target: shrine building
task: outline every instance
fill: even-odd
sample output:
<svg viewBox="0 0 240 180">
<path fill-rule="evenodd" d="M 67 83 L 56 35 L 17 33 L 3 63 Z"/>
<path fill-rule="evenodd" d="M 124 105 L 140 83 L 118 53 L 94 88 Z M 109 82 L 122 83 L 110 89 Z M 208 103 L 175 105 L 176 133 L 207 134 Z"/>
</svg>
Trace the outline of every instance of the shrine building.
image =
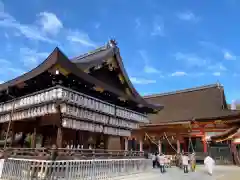
<svg viewBox="0 0 240 180">
<path fill-rule="evenodd" d="M 147 115 L 150 113 L 156 113 L 163 108 L 163 106 L 154 104 L 141 97 L 132 84 L 124 68 L 120 53 L 115 41 L 112 40 L 106 45 L 86 54 L 70 59 L 57 47 L 38 67 L 14 79 L 0 85 L 0 118 L 1 142 L 6 138 L 5 145 L 15 147 L 50 147 L 55 143 L 59 148 L 63 148 L 69 145 L 76 147 L 76 146 L 87 149 L 101 148 L 115 150 L 123 149 L 126 143 L 125 139 L 131 136 L 131 130 L 139 128 L 139 123 L 149 123 Z M 30 137 L 29 144 L 26 144 L 26 137 Z"/>
<path fill-rule="evenodd" d="M 164 109 L 155 114 L 149 115 L 150 123 L 140 125 L 140 129 L 134 131 L 128 143 L 128 149 L 138 149 L 150 152 L 154 152 L 158 151 L 167 154 L 175 154 L 183 151 L 187 152 L 206 153 L 212 150 L 216 146 L 226 145 L 227 147 L 232 143 L 238 144 L 238 133 L 240 125 L 240 111 L 231 109 L 228 108 L 226 100 L 223 86 L 218 83 L 210 85 L 171 92 L 146 96 L 143 98 L 149 103 L 164 105 Z"/>
</svg>

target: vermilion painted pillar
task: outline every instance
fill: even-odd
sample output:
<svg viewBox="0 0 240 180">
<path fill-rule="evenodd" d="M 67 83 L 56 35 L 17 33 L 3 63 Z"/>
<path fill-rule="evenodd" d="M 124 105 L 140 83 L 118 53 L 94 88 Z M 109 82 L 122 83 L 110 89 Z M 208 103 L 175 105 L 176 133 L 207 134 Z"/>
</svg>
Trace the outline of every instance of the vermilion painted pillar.
<svg viewBox="0 0 240 180">
<path fill-rule="evenodd" d="M 203 149 L 204 153 L 207 153 L 207 142 L 205 132 L 204 135 L 202 138 L 203 145 Z"/>
<path fill-rule="evenodd" d="M 204 153 L 207 153 L 208 149 L 207 151 L 207 145 L 206 134 L 204 130 L 204 127 L 201 127 L 200 131 L 203 136 L 202 136 L 203 150 Z"/>
<path fill-rule="evenodd" d="M 204 153 L 207 153 L 207 144 L 206 140 L 203 140 L 203 147 Z"/>
</svg>

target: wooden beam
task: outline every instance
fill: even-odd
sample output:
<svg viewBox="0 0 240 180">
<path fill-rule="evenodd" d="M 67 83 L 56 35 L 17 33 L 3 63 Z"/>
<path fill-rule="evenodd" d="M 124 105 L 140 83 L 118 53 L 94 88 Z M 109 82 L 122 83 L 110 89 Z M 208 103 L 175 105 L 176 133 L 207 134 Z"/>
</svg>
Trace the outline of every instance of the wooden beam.
<svg viewBox="0 0 240 180">
<path fill-rule="evenodd" d="M 57 135 L 56 144 L 58 148 L 62 148 L 63 132 L 61 131 L 63 130 L 62 127 L 58 127 L 57 131 Z"/>
</svg>

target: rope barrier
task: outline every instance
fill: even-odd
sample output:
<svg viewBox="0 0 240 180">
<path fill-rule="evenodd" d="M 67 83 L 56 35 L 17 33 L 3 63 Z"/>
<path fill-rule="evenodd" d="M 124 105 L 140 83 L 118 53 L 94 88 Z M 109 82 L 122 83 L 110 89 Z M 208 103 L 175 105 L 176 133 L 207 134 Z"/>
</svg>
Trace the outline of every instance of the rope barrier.
<svg viewBox="0 0 240 180">
<path fill-rule="evenodd" d="M 151 139 L 149 135 L 145 132 L 145 137 L 146 135 L 151 142 L 152 143 L 156 145 L 156 146 L 160 146 L 152 140 Z"/>
<path fill-rule="evenodd" d="M 179 153 L 177 151 L 171 143 L 168 138 L 165 132 L 164 131 L 164 135 L 167 140 L 169 144 L 176 153 Z"/>
<path fill-rule="evenodd" d="M 191 137 L 189 137 L 189 146 L 188 151 L 191 152 L 189 150 L 191 145 L 192 152 L 195 153 L 195 150 L 194 150 L 192 142 Z"/>
<path fill-rule="evenodd" d="M 165 132 L 164 131 L 164 135 L 172 149 L 177 153 L 177 151 L 171 143 L 168 138 Z M 158 146 L 160 146 L 158 144 L 151 140 L 150 136 L 146 133 L 145 134 L 152 143 Z"/>
</svg>

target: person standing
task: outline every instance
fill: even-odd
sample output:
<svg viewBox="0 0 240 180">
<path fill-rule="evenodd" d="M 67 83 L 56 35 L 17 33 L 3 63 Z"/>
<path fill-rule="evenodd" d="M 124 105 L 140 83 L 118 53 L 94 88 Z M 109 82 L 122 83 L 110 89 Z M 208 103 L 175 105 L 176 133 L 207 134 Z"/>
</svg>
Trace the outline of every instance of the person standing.
<svg viewBox="0 0 240 180">
<path fill-rule="evenodd" d="M 194 172 L 195 172 L 196 166 L 196 160 L 195 153 L 193 153 L 190 155 L 190 159 L 191 171 Z"/>
<path fill-rule="evenodd" d="M 162 173 L 166 172 L 165 167 L 165 156 L 162 152 L 162 155 L 161 153 L 158 159 L 158 160 L 160 167 L 160 172 Z"/>
<path fill-rule="evenodd" d="M 157 154 L 154 154 L 153 152 L 152 157 L 152 165 L 154 169 L 156 165 Z"/>
<path fill-rule="evenodd" d="M 184 171 L 184 173 L 188 173 L 188 172 L 189 158 L 187 154 L 183 154 L 182 157 L 182 163 Z"/>
<path fill-rule="evenodd" d="M 215 160 L 214 162 L 213 158 L 209 157 L 211 156 L 209 155 L 204 159 L 204 163 L 209 175 L 211 175 L 212 177 L 213 169 L 215 164 Z"/>
</svg>

